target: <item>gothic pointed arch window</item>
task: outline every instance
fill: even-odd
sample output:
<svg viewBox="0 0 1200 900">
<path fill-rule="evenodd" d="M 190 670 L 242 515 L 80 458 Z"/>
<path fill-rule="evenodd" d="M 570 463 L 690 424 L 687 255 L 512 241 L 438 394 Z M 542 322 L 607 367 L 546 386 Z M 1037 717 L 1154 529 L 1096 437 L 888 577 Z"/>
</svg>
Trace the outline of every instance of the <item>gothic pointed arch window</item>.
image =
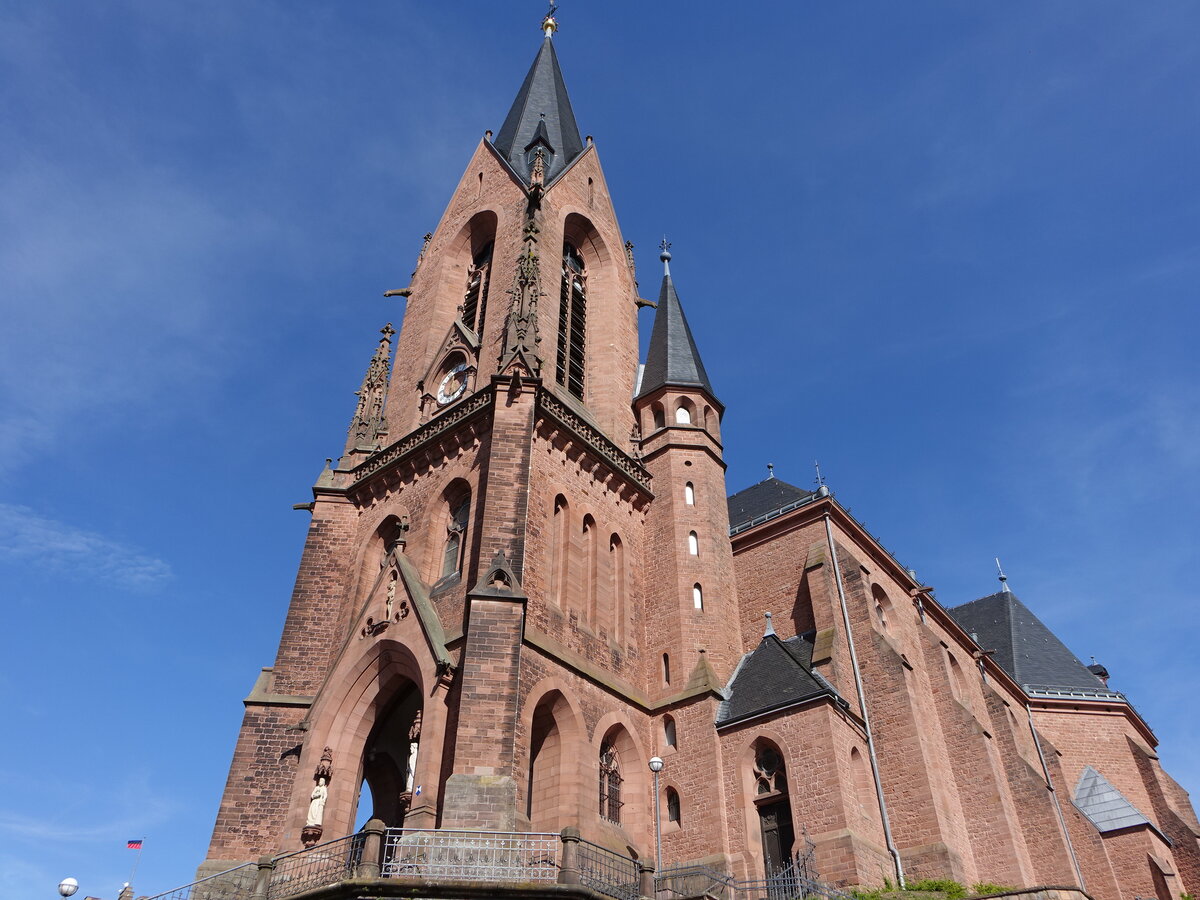
<svg viewBox="0 0 1200 900">
<path fill-rule="evenodd" d="M 581 400 L 584 395 L 584 368 L 586 341 L 587 276 L 585 262 L 578 249 L 570 241 L 563 244 L 556 369 L 556 381 Z"/>
<path fill-rule="evenodd" d="M 621 797 L 621 787 L 623 780 L 621 775 L 619 755 L 614 745 L 606 739 L 601 746 L 599 758 L 599 809 L 601 817 L 618 825 L 621 820 L 621 808 L 623 804 Z"/>
<path fill-rule="evenodd" d="M 467 284 L 463 300 L 461 317 L 464 324 L 478 334 L 482 335 L 486 312 L 494 246 L 494 242 L 488 241 L 474 256 L 467 274 Z"/>
<path fill-rule="evenodd" d="M 441 574 L 443 578 L 461 573 L 464 561 L 467 530 L 469 523 L 471 498 L 469 489 L 464 488 L 447 496 L 448 516 L 446 538 L 443 555 Z"/>
</svg>

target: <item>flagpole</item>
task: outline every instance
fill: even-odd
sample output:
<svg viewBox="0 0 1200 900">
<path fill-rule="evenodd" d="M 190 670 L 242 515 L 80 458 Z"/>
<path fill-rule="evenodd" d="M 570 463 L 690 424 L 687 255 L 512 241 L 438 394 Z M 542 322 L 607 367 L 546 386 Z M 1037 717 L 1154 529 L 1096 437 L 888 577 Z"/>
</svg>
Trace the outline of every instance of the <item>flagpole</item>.
<svg viewBox="0 0 1200 900">
<path fill-rule="evenodd" d="M 144 845 L 144 839 L 141 840 L 137 849 L 137 854 L 132 869 L 128 884 L 132 885 L 134 880 Z"/>
</svg>

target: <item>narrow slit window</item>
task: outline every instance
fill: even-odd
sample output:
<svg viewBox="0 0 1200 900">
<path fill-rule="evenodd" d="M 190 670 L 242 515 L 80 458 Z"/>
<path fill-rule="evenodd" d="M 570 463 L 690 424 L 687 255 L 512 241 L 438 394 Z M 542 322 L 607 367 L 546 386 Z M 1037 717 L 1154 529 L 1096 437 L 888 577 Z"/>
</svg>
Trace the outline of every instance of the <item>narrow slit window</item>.
<svg viewBox="0 0 1200 900">
<path fill-rule="evenodd" d="M 685 504 L 691 506 L 695 505 L 695 493 L 693 484 L 690 482 L 686 482 L 684 490 Z"/>
<path fill-rule="evenodd" d="M 703 593 L 701 585 L 698 583 L 693 586 L 692 593 L 694 609 L 699 610 L 703 610 Z"/>
<path fill-rule="evenodd" d="M 688 534 L 688 548 L 690 556 L 699 556 L 698 534 L 694 531 L 693 531 Z"/>
</svg>

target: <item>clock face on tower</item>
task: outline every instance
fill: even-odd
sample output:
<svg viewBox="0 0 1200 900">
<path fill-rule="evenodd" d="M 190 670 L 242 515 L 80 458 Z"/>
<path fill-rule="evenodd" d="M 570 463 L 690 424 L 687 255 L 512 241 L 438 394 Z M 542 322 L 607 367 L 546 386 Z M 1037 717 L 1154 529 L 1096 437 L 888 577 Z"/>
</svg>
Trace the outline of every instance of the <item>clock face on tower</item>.
<svg viewBox="0 0 1200 900">
<path fill-rule="evenodd" d="M 467 365 L 463 362 L 449 369 L 440 382 L 437 392 L 437 402 L 443 406 L 450 404 L 461 397 L 467 388 Z"/>
</svg>

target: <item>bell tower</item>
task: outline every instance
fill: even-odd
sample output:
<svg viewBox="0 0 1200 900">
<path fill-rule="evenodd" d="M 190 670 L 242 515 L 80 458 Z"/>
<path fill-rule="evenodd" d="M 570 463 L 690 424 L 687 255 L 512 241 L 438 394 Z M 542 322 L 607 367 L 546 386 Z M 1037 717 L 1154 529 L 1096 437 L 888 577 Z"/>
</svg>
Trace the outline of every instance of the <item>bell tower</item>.
<svg viewBox="0 0 1200 900">
<path fill-rule="evenodd" d="M 389 826 L 557 830 L 570 824 L 617 845 L 650 850 L 654 830 L 646 807 L 649 709 L 657 672 L 643 649 L 648 622 L 642 586 L 653 548 L 647 545 L 646 520 L 653 499 L 651 471 L 638 460 L 633 397 L 638 366 L 637 293 L 631 249 L 622 238 L 593 140 L 581 138 L 553 42 L 557 22 L 547 16 L 541 45 L 501 128 L 479 142 L 437 226 L 427 235 L 409 285 L 400 333 L 386 326 L 366 368 L 342 457 L 326 465 L 313 488 L 310 526 L 275 662 L 260 672 L 246 708 L 204 871 L 346 835 L 370 814 Z M 720 466 L 715 434 L 705 432 L 695 453 L 700 468 Z M 717 403 L 705 390 L 685 392 L 699 422 Z M 613 795 L 598 809 L 594 781 L 602 760 Z M 719 667 L 727 668 L 731 651 L 703 636 Z M 647 409 L 666 396 L 657 390 L 638 402 Z M 713 598 L 726 594 L 713 575 Z"/>
</svg>

